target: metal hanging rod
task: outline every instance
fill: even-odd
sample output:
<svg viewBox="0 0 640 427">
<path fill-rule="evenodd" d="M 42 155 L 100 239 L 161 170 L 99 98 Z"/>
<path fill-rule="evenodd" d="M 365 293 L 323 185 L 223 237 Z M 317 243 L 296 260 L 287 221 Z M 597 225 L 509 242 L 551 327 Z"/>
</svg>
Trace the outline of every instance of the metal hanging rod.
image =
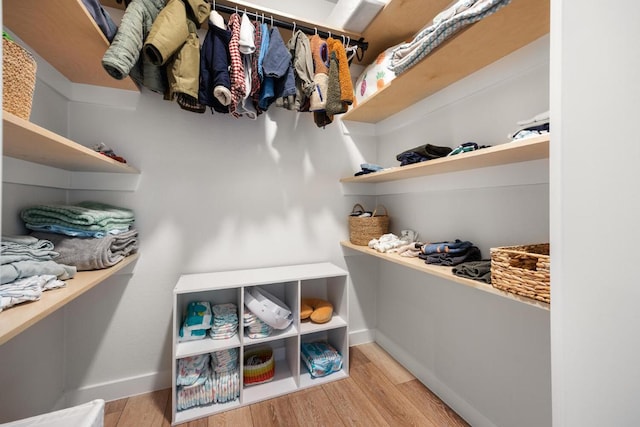
<svg viewBox="0 0 640 427">
<path fill-rule="evenodd" d="M 285 21 L 261 14 L 249 11 L 243 8 L 233 7 L 216 3 L 214 0 L 211 4 L 212 8 L 218 11 L 226 14 L 230 14 L 242 12 L 255 17 L 256 19 L 275 26 L 289 30 L 299 30 L 306 34 L 311 35 L 316 34 L 323 38 L 334 37 L 338 36 L 343 39 L 345 46 L 357 46 L 364 53 L 368 47 L 368 43 L 362 37 L 358 40 L 354 40 L 349 37 L 339 34 L 333 34 L 328 31 L 319 30 L 316 28 L 312 28 L 303 25 L 299 25 L 294 22 Z"/>
</svg>

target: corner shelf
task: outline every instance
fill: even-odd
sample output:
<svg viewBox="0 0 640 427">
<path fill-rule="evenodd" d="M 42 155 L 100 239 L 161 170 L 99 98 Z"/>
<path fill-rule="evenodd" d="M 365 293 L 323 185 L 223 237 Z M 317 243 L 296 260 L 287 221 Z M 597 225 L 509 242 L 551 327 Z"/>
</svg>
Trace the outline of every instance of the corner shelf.
<svg viewBox="0 0 640 427">
<path fill-rule="evenodd" d="M 343 183 L 378 183 L 467 170 L 548 158 L 549 152 L 550 133 L 538 136 L 514 141 L 449 157 L 445 157 L 409 165 L 389 168 L 376 172 L 358 176 L 346 177 L 339 180 Z"/>
<path fill-rule="evenodd" d="M 110 44 L 84 6 L 81 0 L 55 1 L 19 0 L 3 0 L 3 24 L 13 32 L 31 48 L 73 83 L 78 83 L 126 90 L 138 92 L 138 88 L 131 78 L 120 80 L 114 79 L 102 68 L 101 60 Z"/>
<path fill-rule="evenodd" d="M 438 277 L 485 292 L 544 310 L 550 310 L 550 304 L 533 299 L 524 297 L 497 289 L 488 284 L 478 281 L 458 276 L 452 273 L 452 267 L 440 266 L 426 264 L 423 260 L 418 258 L 404 257 L 394 254 L 381 253 L 366 246 L 358 246 L 346 241 L 342 241 L 341 245 L 346 248 L 391 262 L 431 275 Z"/>
<path fill-rule="evenodd" d="M 84 293 L 115 274 L 139 258 L 137 253 L 125 258 L 120 262 L 112 267 L 105 269 L 79 272 L 71 279 L 65 281 L 66 287 L 44 291 L 40 300 L 16 305 L 0 312 L 0 346 L 4 343 L 75 299 Z"/>
<path fill-rule="evenodd" d="M 550 25 L 550 0 L 513 0 L 509 4 L 493 14 L 464 29 L 440 45 L 417 64 L 398 76 L 385 87 L 343 115 L 341 120 L 375 123 L 385 119 L 509 54 L 548 33 Z M 419 0 L 402 1 L 403 8 L 407 2 L 416 11 L 416 3 L 423 3 Z M 405 22 L 398 17 L 395 17 L 398 22 Z M 380 15 L 386 14 L 384 9 Z"/>
<path fill-rule="evenodd" d="M 119 162 L 99 153 L 8 112 L 3 111 L 3 155 L 31 162 L 71 171 L 124 173 L 131 174 L 139 174 L 138 170 L 126 164 Z"/>
</svg>

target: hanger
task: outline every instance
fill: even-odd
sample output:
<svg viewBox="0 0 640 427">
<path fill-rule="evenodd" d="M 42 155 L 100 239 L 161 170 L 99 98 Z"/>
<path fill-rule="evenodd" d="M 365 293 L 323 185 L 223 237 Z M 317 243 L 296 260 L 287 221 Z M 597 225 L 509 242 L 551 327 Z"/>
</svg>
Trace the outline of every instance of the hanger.
<svg viewBox="0 0 640 427">
<path fill-rule="evenodd" d="M 295 21 L 293 21 L 293 25 L 292 34 L 295 35 L 296 28 L 296 24 Z"/>
</svg>

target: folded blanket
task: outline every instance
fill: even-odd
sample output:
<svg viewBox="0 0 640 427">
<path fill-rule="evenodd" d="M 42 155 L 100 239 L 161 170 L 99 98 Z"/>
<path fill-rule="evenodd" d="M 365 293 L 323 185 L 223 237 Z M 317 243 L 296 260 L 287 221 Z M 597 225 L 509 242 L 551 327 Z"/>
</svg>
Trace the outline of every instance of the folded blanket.
<svg viewBox="0 0 640 427">
<path fill-rule="evenodd" d="M 397 74 L 401 74 L 416 64 L 443 42 L 461 29 L 494 13 L 504 6 L 509 4 L 511 0 L 459 0 L 452 6 L 435 17 L 432 23 L 420 31 L 411 42 L 398 45 L 392 52 L 389 69 Z"/>
<path fill-rule="evenodd" d="M 73 237 L 83 237 L 102 238 L 109 234 L 117 234 L 125 232 L 129 230 L 130 224 L 110 226 L 105 230 L 85 230 L 78 228 L 55 224 L 35 224 L 25 223 L 26 228 L 33 231 L 41 231 L 51 233 L 62 234 Z"/>
<path fill-rule="evenodd" d="M 2 236 L 0 247 L 0 264 L 6 264 L 19 261 L 32 260 L 42 260 L 40 261 L 51 260 L 59 255 L 53 250 L 54 246 L 52 242 L 47 240 L 41 240 L 36 237 L 25 235 L 19 236 Z"/>
<path fill-rule="evenodd" d="M 79 203 L 75 205 L 38 205 L 26 208 L 22 210 L 21 215 L 22 220 L 26 223 L 33 224 L 56 224 L 64 226 L 71 226 L 78 229 L 87 230 L 107 230 L 131 225 L 134 221 L 134 214 L 131 210 L 101 203 L 87 201 Z"/>
<path fill-rule="evenodd" d="M 421 254 L 418 256 L 422 259 L 424 259 L 427 264 L 450 266 L 454 266 L 464 262 L 481 260 L 481 254 L 480 249 L 475 246 L 471 246 L 462 252 L 454 254 L 446 253 Z"/>
<path fill-rule="evenodd" d="M 491 260 L 481 260 L 479 261 L 473 261 L 465 262 L 453 267 L 452 272 L 458 276 L 480 281 L 490 284 L 491 282 Z"/>
<path fill-rule="evenodd" d="M 56 261 L 61 263 L 75 266 L 79 271 L 104 269 L 112 266 L 123 260 L 127 256 L 137 252 L 138 246 L 137 230 L 133 229 L 123 233 L 115 235 L 108 234 L 103 238 L 99 239 L 93 238 L 85 238 L 69 237 L 59 234 L 39 232 L 32 233 L 32 236 L 52 241 L 59 256 Z"/>
<path fill-rule="evenodd" d="M 28 260 L 5 264 L 0 265 L 0 284 L 10 283 L 16 280 L 33 276 L 42 275 L 54 275 L 60 280 L 66 280 L 74 277 L 77 269 L 73 266 L 61 264 L 51 260 L 46 261 Z"/>
</svg>

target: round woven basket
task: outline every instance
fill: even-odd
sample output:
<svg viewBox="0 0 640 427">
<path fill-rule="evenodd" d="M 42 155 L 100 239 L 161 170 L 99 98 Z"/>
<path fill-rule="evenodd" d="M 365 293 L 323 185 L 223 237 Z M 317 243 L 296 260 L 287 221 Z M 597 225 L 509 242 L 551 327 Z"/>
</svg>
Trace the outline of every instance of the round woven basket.
<svg viewBox="0 0 640 427">
<path fill-rule="evenodd" d="M 14 42 L 3 37 L 3 110 L 29 121 L 36 81 L 36 62 L 33 56 L 26 50 Z"/>
<path fill-rule="evenodd" d="M 380 204 L 373 212 L 371 217 L 367 217 L 349 216 L 349 232 L 350 242 L 355 245 L 363 246 L 367 246 L 372 239 L 376 239 L 383 235 L 388 233 L 389 229 L 389 218 L 386 207 Z M 365 210 L 360 204 L 356 204 L 351 212 L 355 212 L 359 206 L 361 211 Z M 384 215 L 380 214 L 378 210 L 380 208 L 384 209 Z"/>
</svg>

